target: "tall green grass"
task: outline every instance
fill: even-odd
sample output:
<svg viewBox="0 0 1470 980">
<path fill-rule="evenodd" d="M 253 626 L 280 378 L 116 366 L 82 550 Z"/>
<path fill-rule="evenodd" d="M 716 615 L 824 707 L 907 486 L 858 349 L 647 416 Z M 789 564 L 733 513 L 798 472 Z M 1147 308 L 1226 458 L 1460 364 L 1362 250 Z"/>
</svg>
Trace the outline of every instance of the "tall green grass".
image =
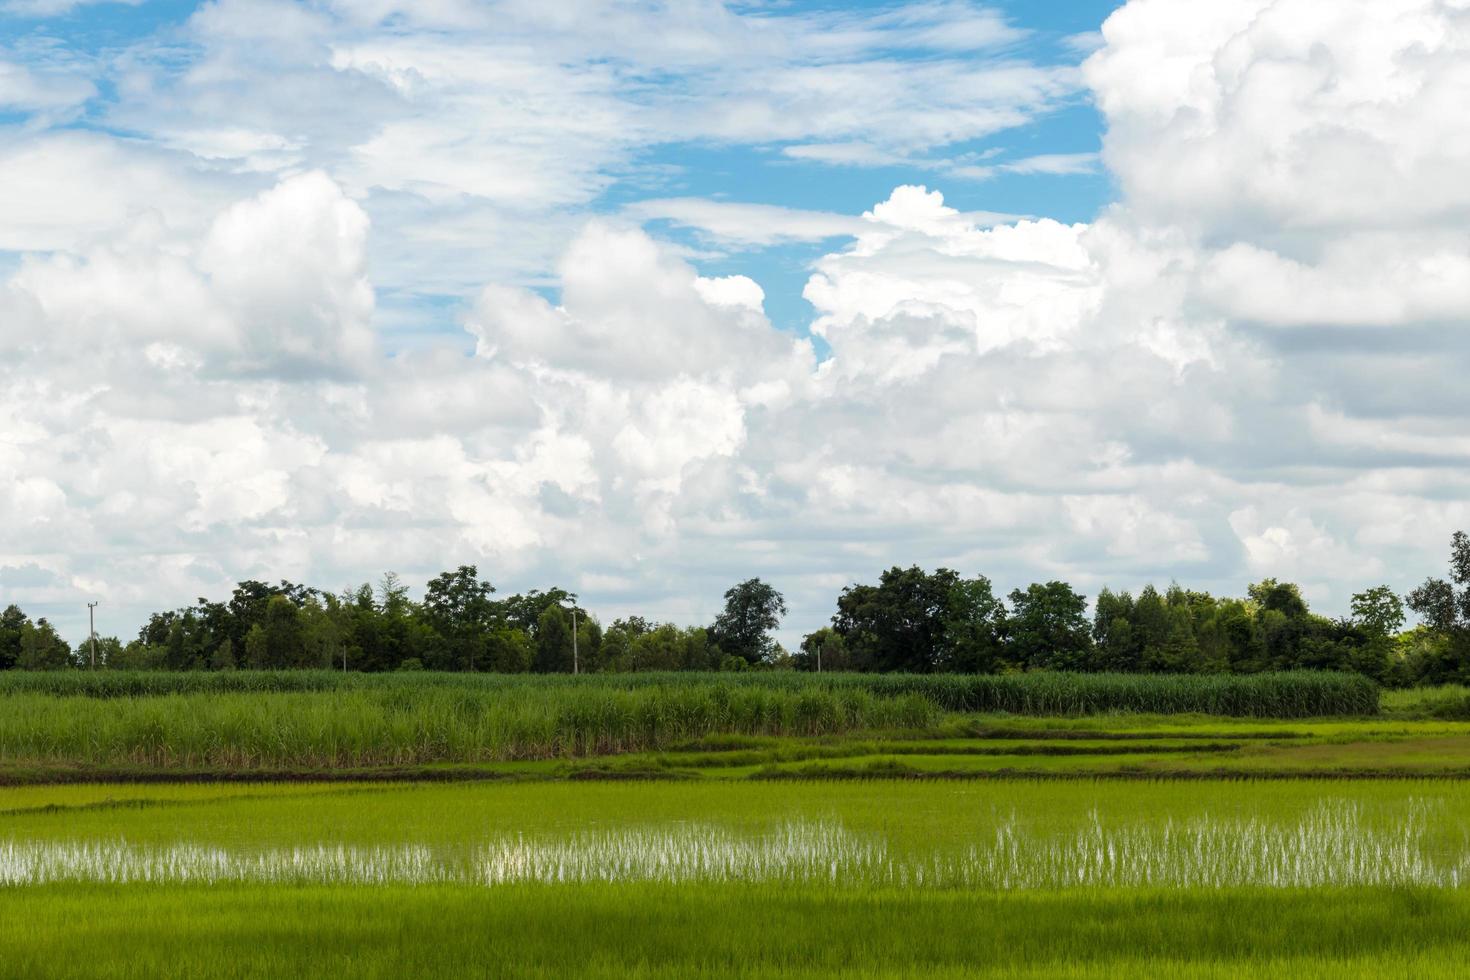
<svg viewBox="0 0 1470 980">
<path fill-rule="evenodd" d="M 940 710 L 917 693 L 882 697 L 860 688 L 787 690 L 745 685 L 642 686 L 632 690 L 593 685 L 532 686 L 489 692 L 458 685 L 387 685 L 328 691 L 251 694 L 213 692 L 116 698 L 103 702 L 88 697 L 17 694 L 0 698 L 0 758 L 9 762 L 245 769 L 349 767 L 519 760 L 661 749 L 672 743 L 718 733 L 757 735 L 817 735 L 886 728 L 922 729 L 935 723 Z"/>
<path fill-rule="evenodd" d="M 0 677 L 0 764 L 19 765 L 143 766 L 250 770 L 494 762 L 651 751 L 711 735 L 816 736 L 895 730 L 934 730 L 949 712 L 1000 712 L 1034 715 L 1085 715 L 1105 712 L 1200 713 L 1281 718 L 1371 714 L 1377 710 L 1378 688 L 1354 675 L 1300 673 L 1229 677 L 1051 674 L 956 676 L 825 674 L 664 674 L 579 677 L 439 674 L 370 675 L 323 672 L 76 674 L 7 673 Z"/>
<path fill-rule="evenodd" d="M 1470 688 L 1460 685 L 1445 685 L 1441 686 L 1385 691 L 1382 706 L 1385 712 L 1395 718 L 1416 719 L 1432 719 L 1462 721 L 1470 720 Z"/>
<path fill-rule="evenodd" d="M 865 692 L 881 699 L 917 694 L 942 711 L 1001 712 L 1028 715 L 1083 715 L 1114 712 L 1197 713 L 1247 717 L 1289 718 L 1376 715 L 1379 705 L 1379 687 L 1361 675 L 1326 672 L 1291 672 L 1233 675 L 1033 673 L 1000 675 L 946 675 L 761 672 L 744 674 L 670 673 L 567 675 L 444 674 L 366 674 L 323 671 L 149 672 L 40 672 L 0 671 L 0 698 L 22 694 L 108 698 L 195 694 L 448 690 L 521 699 L 559 698 L 565 692 L 636 692 L 652 688 L 668 692 L 761 691 L 779 694 Z"/>
</svg>

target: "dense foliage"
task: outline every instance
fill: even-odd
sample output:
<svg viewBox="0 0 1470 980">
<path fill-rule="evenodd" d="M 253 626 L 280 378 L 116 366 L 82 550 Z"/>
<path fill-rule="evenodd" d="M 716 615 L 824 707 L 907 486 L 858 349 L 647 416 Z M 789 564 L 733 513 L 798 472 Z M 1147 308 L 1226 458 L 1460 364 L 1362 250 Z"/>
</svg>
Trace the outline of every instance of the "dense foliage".
<svg viewBox="0 0 1470 980">
<path fill-rule="evenodd" d="M 1388 686 L 1470 682 L 1470 537 L 1458 532 L 1453 538 L 1450 581 L 1432 578 L 1406 598 L 1423 625 L 1403 631 L 1405 601 L 1384 585 L 1354 595 L 1349 617 L 1331 618 L 1312 613 L 1298 586 L 1270 578 L 1250 586 L 1242 598 L 1223 598 L 1173 585 L 1161 592 L 1150 584 L 1136 594 L 1103 588 L 1092 602 L 1064 581 L 1037 582 L 1001 598 L 985 576 L 966 578 L 951 569 L 891 568 L 874 584 L 851 584 L 840 593 L 831 625 L 807 635 L 797 652 L 787 653 L 772 637 L 787 609 L 782 594 L 757 577 L 727 590 L 724 608 L 708 627 L 683 627 L 630 615 L 604 627 L 565 590 L 554 588 L 500 598 L 471 564 L 432 578 L 420 602 L 394 574 L 337 595 L 290 582 L 241 581 L 229 599 L 153 614 L 131 643 L 100 637 L 73 651 L 44 618 L 33 622 L 13 604 L 0 613 L 0 668 L 48 669 L 91 664 L 116 669 L 208 670 L 323 668 L 371 672 L 420 670 L 510 673 L 688 671 L 781 668 L 814 671 L 993 674 L 1033 671 L 1246 675 L 1293 670 L 1351 671 Z"/>
</svg>

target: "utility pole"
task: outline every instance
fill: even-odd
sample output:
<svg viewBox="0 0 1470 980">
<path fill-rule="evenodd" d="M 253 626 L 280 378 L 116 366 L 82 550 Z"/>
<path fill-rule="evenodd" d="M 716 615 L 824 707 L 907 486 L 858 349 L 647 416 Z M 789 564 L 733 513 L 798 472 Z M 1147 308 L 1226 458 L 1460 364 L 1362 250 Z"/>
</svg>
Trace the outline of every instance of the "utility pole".
<svg viewBox="0 0 1470 980">
<path fill-rule="evenodd" d="M 572 633 L 574 660 L 574 675 L 579 674 L 578 642 L 577 638 L 576 609 L 574 605 L 571 611 Z"/>
<path fill-rule="evenodd" d="M 89 610 L 89 637 L 91 653 L 91 667 L 94 671 L 97 665 L 96 658 L 95 607 L 99 604 L 96 600 L 87 603 Z"/>
</svg>

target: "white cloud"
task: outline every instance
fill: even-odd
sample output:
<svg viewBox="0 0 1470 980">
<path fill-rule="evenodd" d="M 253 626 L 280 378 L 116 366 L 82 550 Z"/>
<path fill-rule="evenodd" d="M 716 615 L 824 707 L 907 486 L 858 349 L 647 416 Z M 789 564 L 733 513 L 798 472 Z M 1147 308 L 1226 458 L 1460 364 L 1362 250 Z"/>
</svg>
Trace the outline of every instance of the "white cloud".
<svg viewBox="0 0 1470 980">
<path fill-rule="evenodd" d="M 1346 5 L 1323 0 L 1253 0 L 1224 4 L 1186 4 L 1171 0 L 1135 0 L 1110 17 L 1102 29 L 1108 43 L 1087 61 L 1084 72 L 1109 123 L 1103 156 L 1120 181 L 1131 207 L 1149 217 L 1258 240 L 1306 231 L 1333 231 L 1460 223 L 1470 211 L 1470 186 L 1458 177 L 1470 164 L 1470 129 L 1452 124 L 1470 97 L 1470 34 L 1465 29 L 1465 11 L 1431 0 Z"/>
<path fill-rule="evenodd" d="M 79 8 L 106 3 L 116 3 L 120 5 L 135 6 L 140 5 L 145 0 L 6 0 L 0 7 L 0 12 L 14 16 L 30 18 L 50 18 L 70 13 Z"/>
<path fill-rule="evenodd" d="M 630 4 L 356 0 L 305 5 L 274 0 L 211 0 L 178 29 L 105 53 L 75 85 L 107 82 L 90 121 L 129 138 L 121 147 L 167 148 L 207 173 L 234 175 L 231 191 L 255 190 L 300 169 L 323 169 L 364 207 L 380 230 L 373 253 L 376 284 L 385 290 L 470 297 L 485 280 L 536 282 L 575 232 L 589 207 L 617 181 L 638 181 L 650 173 L 649 149 L 694 141 L 752 144 L 776 153 L 785 143 L 866 145 L 882 157 L 944 160 L 948 145 L 996 134 L 1058 108 L 1079 91 L 1077 68 L 1029 63 L 1014 48 L 1026 36 L 991 8 L 969 2 L 930 2 L 872 11 L 734 8 L 717 1 Z M 93 226 L 81 213 L 60 215 L 43 247 L 74 247 L 60 227 Z M 121 194 L 133 203 L 183 194 L 137 187 Z M 410 243 L 432 242 L 433 262 Z M 20 72 L 36 75 L 36 63 L 16 62 Z M 727 228 L 735 218 L 703 216 Z M 814 234 L 805 220 L 799 238 Z"/>
<path fill-rule="evenodd" d="M 662 198 L 638 201 L 624 209 L 629 216 L 642 221 L 665 220 L 677 225 L 696 229 L 722 244 L 766 246 L 785 242 L 816 241 L 857 235 L 866 225 L 857 217 L 829 212 L 813 211 L 769 205 L 694 198 Z"/>
<path fill-rule="evenodd" d="M 140 221 L 123 240 L 89 250 L 81 260 L 65 255 L 27 260 L 10 283 L 9 298 L 15 312 L 0 330 L 20 345 L 39 342 L 43 356 L 48 344 L 62 337 L 73 343 L 136 344 L 154 368 L 188 370 L 202 365 L 220 374 L 350 374 L 364 369 L 376 346 L 370 326 L 374 295 L 363 270 L 368 223 L 364 213 L 321 173 L 309 173 L 289 179 L 251 199 L 230 206 L 213 220 L 197 245 L 169 235 L 158 222 Z M 30 317 L 47 324 L 39 333 Z"/>
<path fill-rule="evenodd" d="M 0 212 L 6 217 L 0 224 L 0 251 L 78 250 L 94 239 L 115 233 L 128 224 L 155 217 L 168 227 L 195 231 L 241 187 L 215 176 L 200 173 L 176 155 L 94 134 L 76 131 L 34 134 L 12 128 L 0 131 Z"/>
<path fill-rule="evenodd" d="M 34 71 L 26 66 L 0 59 L 0 109 L 28 111 L 50 111 L 70 109 L 85 102 L 96 93 L 95 87 L 84 78 L 68 72 Z"/>
<path fill-rule="evenodd" d="M 1096 172 L 1099 156 L 1094 152 L 1043 154 L 995 164 L 961 164 L 944 168 L 948 174 L 959 177 L 978 180 L 989 179 L 1001 174 L 1010 173 L 1028 175 L 1038 174 L 1057 175 L 1073 175 Z"/>
</svg>

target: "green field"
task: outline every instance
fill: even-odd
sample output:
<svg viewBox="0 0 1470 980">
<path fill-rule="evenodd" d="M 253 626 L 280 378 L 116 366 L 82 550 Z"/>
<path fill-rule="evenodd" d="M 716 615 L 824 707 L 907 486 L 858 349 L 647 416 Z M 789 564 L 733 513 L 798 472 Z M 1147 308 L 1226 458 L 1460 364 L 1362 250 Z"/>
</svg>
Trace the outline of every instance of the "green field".
<svg viewBox="0 0 1470 980">
<path fill-rule="evenodd" d="M 0 791 L 0 969 L 7 975 L 440 974 L 718 976 L 784 974 L 1082 976 L 1173 974 L 1187 976 L 1453 976 L 1470 950 L 1465 930 L 1470 786 L 1444 781 L 1197 783 L 1184 794 L 1171 782 L 990 782 L 609 783 L 302 785 L 21 788 Z"/>
<path fill-rule="evenodd" d="M 1319 675 L 1271 676 L 1246 688 L 1052 675 L 990 687 L 970 679 L 833 676 L 580 678 L 239 675 L 7 675 L 0 691 L 0 976 L 516 975 L 557 976 L 1458 976 L 1470 950 L 1470 729 L 1463 690 L 1380 693 Z M 1022 698 L 1027 711 L 993 710 L 994 697 Z M 1199 712 L 1200 703 L 1234 705 L 1232 714 Z"/>
</svg>

